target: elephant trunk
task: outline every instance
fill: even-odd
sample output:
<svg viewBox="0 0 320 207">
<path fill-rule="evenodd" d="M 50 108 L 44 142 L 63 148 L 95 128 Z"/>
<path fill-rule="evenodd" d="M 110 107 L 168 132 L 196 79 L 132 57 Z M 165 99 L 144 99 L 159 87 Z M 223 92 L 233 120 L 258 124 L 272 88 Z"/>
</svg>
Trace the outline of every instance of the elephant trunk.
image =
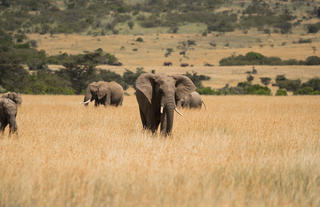
<svg viewBox="0 0 320 207">
<path fill-rule="evenodd" d="M 88 89 L 86 92 L 84 99 L 84 105 L 87 106 L 89 105 L 87 104 L 91 101 L 92 97 L 91 91 Z"/>
<path fill-rule="evenodd" d="M 173 125 L 174 114 L 174 110 L 175 106 L 171 107 L 168 107 L 166 111 L 167 120 L 166 135 L 169 135 L 171 133 Z"/>
<path fill-rule="evenodd" d="M 159 109 L 165 113 L 162 114 L 161 127 L 161 132 L 166 136 L 170 134 L 172 130 L 173 125 L 174 113 L 175 107 L 174 96 L 169 96 L 164 99 L 163 105 L 161 105 L 161 109 Z"/>
</svg>

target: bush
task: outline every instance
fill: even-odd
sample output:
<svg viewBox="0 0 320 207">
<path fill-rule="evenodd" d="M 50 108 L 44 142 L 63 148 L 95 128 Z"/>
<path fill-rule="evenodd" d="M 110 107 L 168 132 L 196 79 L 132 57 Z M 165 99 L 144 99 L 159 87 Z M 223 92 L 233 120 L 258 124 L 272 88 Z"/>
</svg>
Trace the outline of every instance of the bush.
<svg viewBox="0 0 320 207">
<path fill-rule="evenodd" d="M 219 92 L 215 90 L 210 87 L 204 87 L 200 88 L 197 88 L 196 90 L 199 94 L 204 95 L 221 95 L 220 92 Z"/>
<path fill-rule="evenodd" d="M 268 87 L 264 87 L 257 84 L 252 85 L 251 82 L 247 81 L 245 82 L 239 82 L 236 87 L 229 87 L 228 84 L 224 87 L 220 89 L 217 90 L 217 95 L 271 95 L 271 91 Z"/>
<path fill-rule="evenodd" d="M 280 89 L 286 89 L 288 91 L 293 91 L 293 92 L 299 89 L 301 85 L 301 81 L 299 79 L 295 80 L 293 80 L 285 79 L 287 80 L 277 81 L 277 85 L 278 85 Z"/>
<path fill-rule="evenodd" d="M 282 60 L 278 57 L 267 57 L 259 53 L 254 52 L 250 52 L 243 56 L 244 55 L 235 56 L 233 55 L 229 57 L 221 59 L 219 62 L 221 66 L 242 65 L 320 65 L 320 57 L 316 56 L 312 56 L 308 57 L 305 61 L 292 59 L 286 60 Z"/>
<path fill-rule="evenodd" d="M 128 89 L 128 85 L 123 79 L 120 75 L 112 71 L 108 70 L 100 70 L 98 76 L 98 77 L 102 79 L 101 80 L 109 82 L 114 81 L 118 83 L 122 86 L 124 90 L 127 90 Z"/>
<path fill-rule="evenodd" d="M 307 27 L 308 33 L 317 33 L 320 29 L 320 22 L 313 24 L 309 24 Z"/>
<path fill-rule="evenodd" d="M 250 75 L 247 76 L 247 81 L 250 82 L 252 82 L 254 80 L 254 76 Z"/>
<path fill-rule="evenodd" d="M 299 44 L 312 43 L 312 39 L 304 39 L 300 38 L 298 42 Z"/>
<path fill-rule="evenodd" d="M 283 81 L 288 79 L 284 76 L 286 75 L 277 75 L 275 79 L 276 81 L 277 84 L 279 81 Z"/>
<path fill-rule="evenodd" d="M 271 80 L 271 78 L 269 77 L 260 77 L 261 83 L 262 83 L 266 86 L 270 84 Z"/>
<path fill-rule="evenodd" d="M 190 78 L 193 82 L 197 88 L 201 88 L 203 87 L 202 85 L 202 81 L 205 80 L 210 80 L 210 77 L 208 76 L 202 75 L 198 75 L 197 72 L 193 72 L 191 73 L 187 72 L 184 74 L 182 74 Z"/>
<path fill-rule="evenodd" d="M 84 63 L 89 64 L 99 65 L 104 64 L 114 65 L 119 63 L 118 59 L 113 55 L 109 53 L 106 53 L 100 48 L 92 52 L 87 52 L 83 54 L 73 55 L 68 55 L 67 53 L 63 53 L 59 55 L 51 56 L 47 58 L 47 63 L 50 64 L 57 64 L 62 65 L 68 62 L 76 62 L 82 64 Z"/>
<path fill-rule="evenodd" d="M 320 57 L 316 56 L 310 56 L 306 59 L 305 64 L 308 65 L 320 65 Z"/>
<path fill-rule="evenodd" d="M 142 37 L 139 37 L 135 40 L 138 42 L 143 42 L 144 41 Z"/>
<path fill-rule="evenodd" d="M 307 81 L 308 82 L 303 83 L 301 87 L 303 88 L 306 87 L 310 87 L 314 89 L 315 90 L 320 91 L 320 79 L 318 78 L 313 78 Z"/>
<path fill-rule="evenodd" d="M 271 95 L 271 91 L 268 87 L 264 87 L 257 84 L 253 84 L 255 85 L 250 85 L 250 86 L 246 88 L 246 94 L 255 95 Z"/>
<path fill-rule="evenodd" d="M 123 74 L 123 80 L 126 84 L 134 87 L 135 89 L 135 83 L 137 78 L 143 73 L 145 73 L 143 69 L 144 68 L 136 68 L 136 72 L 135 73 L 127 69 L 126 70 Z"/>
<path fill-rule="evenodd" d="M 304 87 L 302 88 L 301 88 L 293 93 L 295 94 L 293 95 L 318 95 L 319 93 L 319 91 L 313 91 L 315 90 L 311 87 Z"/>
<path fill-rule="evenodd" d="M 278 96 L 287 96 L 287 91 L 285 90 L 279 89 L 277 90 L 275 95 Z"/>
</svg>

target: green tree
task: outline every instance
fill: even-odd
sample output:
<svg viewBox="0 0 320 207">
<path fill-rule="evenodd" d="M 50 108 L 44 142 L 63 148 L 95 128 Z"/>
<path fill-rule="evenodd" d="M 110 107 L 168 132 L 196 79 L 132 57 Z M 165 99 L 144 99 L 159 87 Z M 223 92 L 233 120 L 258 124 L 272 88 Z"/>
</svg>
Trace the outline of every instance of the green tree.
<svg viewBox="0 0 320 207">
<path fill-rule="evenodd" d="M 96 79 L 96 68 L 94 64 L 86 63 L 86 64 L 75 62 L 68 62 L 63 65 L 65 68 L 58 71 L 57 72 L 58 75 L 63 78 L 69 81 L 70 81 L 72 87 L 75 91 L 76 94 L 81 94 L 82 90 L 86 88 L 88 84 Z"/>
</svg>

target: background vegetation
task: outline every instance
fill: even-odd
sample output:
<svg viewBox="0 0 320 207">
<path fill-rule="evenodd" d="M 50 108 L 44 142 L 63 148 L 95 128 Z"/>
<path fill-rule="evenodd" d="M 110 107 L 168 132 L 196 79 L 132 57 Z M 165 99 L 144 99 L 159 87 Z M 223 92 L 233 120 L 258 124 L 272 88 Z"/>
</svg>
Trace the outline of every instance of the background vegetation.
<svg viewBox="0 0 320 207">
<path fill-rule="evenodd" d="M 53 34 L 60 33 L 84 33 L 92 35 L 99 35 L 125 33 L 132 30 L 137 26 L 147 28 L 161 27 L 166 28 L 165 32 L 177 33 L 181 27 L 187 24 L 194 23 L 200 23 L 206 26 L 200 32 L 209 33 L 213 31 L 226 32 L 234 31 L 236 29 L 247 30 L 251 28 L 256 28 L 267 33 L 279 32 L 284 33 L 289 33 L 297 27 L 305 26 L 304 30 L 311 33 L 315 33 L 319 31 L 319 23 L 311 24 L 307 21 L 313 18 L 319 18 L 319 6 L 316 1 L 291 1 L 289 5 L 287 1 L 270 1 L 260 0 L 242 1 L 230 0 L 226 1 L 218 0 L 201 0 L 197 1 L 187 0 L 138 0 L 134 1 L 116 0 L 43 0 L 39 1 L 29 0 L 25 1 L 17 0 L 0 0 L 0 28 L 20 34 L 27 33 Z M 232 9 L 229 5 L 233 5 Z"/>
<path fill-rule="evenodd" d="M 277 57 L 267 57 L 259 53 L 255 52 L 249 52 L 244 55 L 232 56 L 231 56 L 220 60 L 220 64 L 221 66 L 242 65 L 320 65 L 320 57 L 316 56 L 310 56 L 305 59 L 307 60 L 298 60 L 294 59 L 286 60 L 281 60 L 281 58 Z"/>
</svg>

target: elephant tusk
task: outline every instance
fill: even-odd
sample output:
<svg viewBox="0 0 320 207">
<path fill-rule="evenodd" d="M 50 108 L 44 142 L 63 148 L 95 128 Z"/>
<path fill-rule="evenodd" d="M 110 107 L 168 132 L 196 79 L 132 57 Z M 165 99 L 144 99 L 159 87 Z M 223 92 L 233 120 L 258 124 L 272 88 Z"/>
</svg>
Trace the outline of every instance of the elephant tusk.
<svg viewBox="0 0 320 207">
<path fill-rule="evenodd" d="M 176 107 L 175 110 L 180 116 L 184 116 L 183 115 Z"/>
<path fill-rule="evenodd" d="M 160 111 L 161 115 L 163 112 L 164 108 L 165 107 L 161 106 Z"/>
<path fill-rule="evenodd" d="M 80 104 L 86 104 L 90 102 L 90 98 L 89 100 L 85 102 L 81 102 Z"/>
</svg>

